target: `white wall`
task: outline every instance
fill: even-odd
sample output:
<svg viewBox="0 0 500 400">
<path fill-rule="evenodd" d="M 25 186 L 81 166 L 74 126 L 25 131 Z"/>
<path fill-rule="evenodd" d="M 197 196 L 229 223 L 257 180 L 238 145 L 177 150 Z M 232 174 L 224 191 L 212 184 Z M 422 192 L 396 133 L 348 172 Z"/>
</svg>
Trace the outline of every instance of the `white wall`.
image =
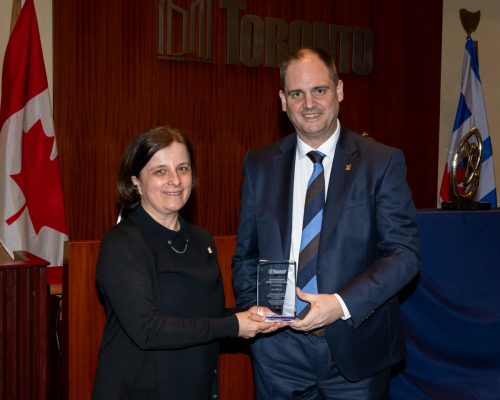
<svg viewBox="0 0 500 400">
<path fill-rule="evenodd" d="M 464 8 L 472 12 L 481 10 L 481 17 L 477 30 L 471 34 L 473 40 L 478 41 L 478 51 L 479 67 L 489 127 L 495 170 L 497 193 L 497 198 L 500 194 L 500 53 L 500 0 L 444 0 L 443 9 L 442 56 L 441 81 L 441 107 L 440 114 L 438 192 L 451 140 L 451 134 L 457 109 L 461 83 L 461 70 L 465 47 L 466 34 L 460 22 L 459 9 Z"/>
<path fill-rule="evenodd" d="M 441 81 L 441 101 L 439 139 L 438 186 L 436 190 L 436 200 L 451 139 L 451 133 L 456 113 L 461 81 L 461 71 L 466 35 L 461 25 L 459 15 L 459 8 L 465 8 L 470 11 L 481 10 L 481 19 L 477 30 L 472 35 L 473 39 L 479 42 L 479 64 L 493 150 L 493 155 L 495 167 L 497 192 L 500 197 L 500 45 L 500 0 L 443 0 L 443 9 L 442 60 Z M 52 0 L 34 0 L 37 13 L 50 91 L 52 93 L 53 74 L 52 23 Z M 3 58 L 9 34 L 12 0 L 0 0 L 0 60 L 3 65 Z"/>
<path fill-rule="evenodd" d="M 52 34 L 52 0 L 34 0 L 41 38 L 42 46 L 50 93 L 52 93 L 53 73 L 53 57 Z M 0 0 L 0 77 L 3 64 L 3 61 L 10 31 L 10 26 L 12 6 L 12 0 Z M 0 80 L 0 91 L 1 89 L 1 78 Z"/>
</svg>

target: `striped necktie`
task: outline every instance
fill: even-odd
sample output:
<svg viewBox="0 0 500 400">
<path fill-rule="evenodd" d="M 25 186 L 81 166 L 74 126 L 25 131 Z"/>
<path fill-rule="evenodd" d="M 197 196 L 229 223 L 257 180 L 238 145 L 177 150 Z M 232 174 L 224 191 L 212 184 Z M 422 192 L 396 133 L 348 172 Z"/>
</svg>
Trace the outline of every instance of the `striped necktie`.
<svg viewBox="0 0 500 400">
<path fill-rule="evenodd" d="M 318 248 L 323 216 L 323 211 L 325 203 L 325 189 L 324 170 L 322 162 L 325 155 L 318 151 L 310 151 L 307 155 L 314 164 L 313 172 L 309 180 L 306 195 L 304 210 L 304 215 L 299 257 L 297 281 L 297 286 L 306 292 L 313 293 L 318 293 L 316 275 Z M 301 317 L 305 316 L 309 308 L 309 303 L 304 302 L 297 298 L 296 309 L 297 314 Z"/>
</svg>

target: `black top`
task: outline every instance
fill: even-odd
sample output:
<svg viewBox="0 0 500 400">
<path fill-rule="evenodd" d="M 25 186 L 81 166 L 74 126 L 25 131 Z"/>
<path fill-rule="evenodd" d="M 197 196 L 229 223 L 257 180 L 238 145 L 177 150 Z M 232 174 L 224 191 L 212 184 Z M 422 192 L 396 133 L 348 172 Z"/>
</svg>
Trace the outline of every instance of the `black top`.
<svg viewBox="0 0 500 400">
<path fill-rule="evenodd" d="M 219 344 L 215 339 L 238 336 L 238 324 L 236 316 L 224 316 L 224 298 L 222 278 L 217 261 L 215 243 L 208 232 L 187 222 L 180 218 L 181 228 L 179 232 L 172 231 L 155 222 L 139 205 L 121 222 L 106 233 L 102 240 L 96 272 L 97 285 L 105 304 L 107 319 L 99 352 L 99 357 L 94 388 L 94 399 L 184 399 L 188 400 L 209 399 L 216 390 Z"/>
</svg>

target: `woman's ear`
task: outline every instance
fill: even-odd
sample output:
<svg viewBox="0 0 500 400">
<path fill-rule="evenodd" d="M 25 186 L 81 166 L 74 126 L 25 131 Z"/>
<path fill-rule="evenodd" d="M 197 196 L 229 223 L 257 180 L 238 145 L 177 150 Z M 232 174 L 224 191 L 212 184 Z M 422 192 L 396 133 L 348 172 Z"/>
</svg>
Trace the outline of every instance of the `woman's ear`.
<svg viewBox="0 0 500 400">
<path fill-rule="evenodd" d="M 131 179 L 132 183 L 138 192 L 140 196 L 141 194 L 142 196 L 141 186 L 140 188 L 140 183 L 139 178 L 138 180 L 136 176 L 132 176 Z"/>
</svg>

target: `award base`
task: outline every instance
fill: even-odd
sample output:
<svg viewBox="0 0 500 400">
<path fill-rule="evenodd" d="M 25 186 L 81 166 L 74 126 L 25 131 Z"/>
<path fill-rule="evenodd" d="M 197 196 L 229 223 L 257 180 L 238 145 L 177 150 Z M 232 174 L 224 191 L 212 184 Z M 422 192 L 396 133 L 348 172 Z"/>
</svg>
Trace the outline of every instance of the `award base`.
<svg viewBox="0 0 500 400">
<path fill-rule="evenodd" d="M 491 203 L 483 203 L 475 201 L 469 201 L 460 200 L 456 201 L 447 201 L 441 203 L 441 210 L 464 211 L 491 210 Z"/>
<path fill-rule="evenodd" d="M 291 316 L 275 315 L 268 315 L 270 316 L 266 316 L 265 322 L 289 322 L 293 321 L 297 319 L 295 316 Z"/>
</svg>

